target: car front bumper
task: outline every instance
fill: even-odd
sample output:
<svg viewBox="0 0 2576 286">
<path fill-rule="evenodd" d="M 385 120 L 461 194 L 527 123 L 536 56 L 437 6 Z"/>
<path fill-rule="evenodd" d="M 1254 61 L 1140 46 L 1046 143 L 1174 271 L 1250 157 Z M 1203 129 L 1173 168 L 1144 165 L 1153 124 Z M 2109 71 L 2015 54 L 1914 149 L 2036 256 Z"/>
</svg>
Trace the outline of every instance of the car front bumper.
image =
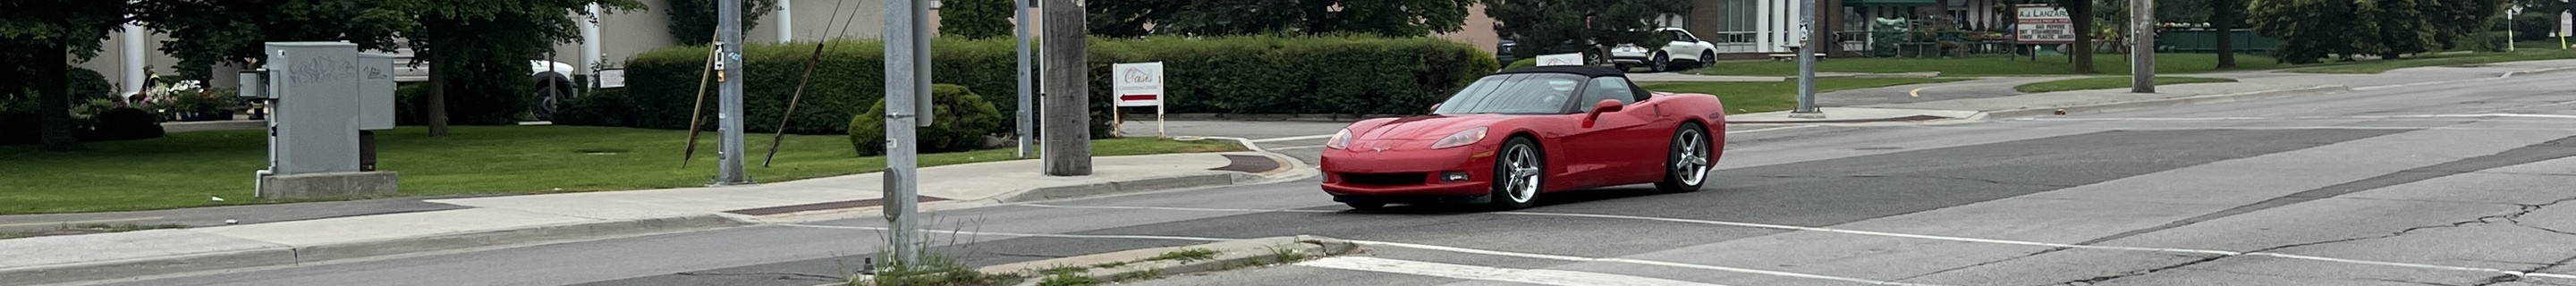
<svg viewBox="0 0 2576 286">
<path fill-rule="evenodd" d="M 1326 149 L 1321 158 L 1321 168 L 1325 176 L 1321 188 L 1341 202 L 1386 202 L 1393 203 L 1475 201 L 1491 194 L 1491 177 L 1494 171 L 1494 147 L 1479 144 L 1446 149 L 1424 150 L 1378 150 L 1362 148 L 1358 150 Z"/>
</svg>

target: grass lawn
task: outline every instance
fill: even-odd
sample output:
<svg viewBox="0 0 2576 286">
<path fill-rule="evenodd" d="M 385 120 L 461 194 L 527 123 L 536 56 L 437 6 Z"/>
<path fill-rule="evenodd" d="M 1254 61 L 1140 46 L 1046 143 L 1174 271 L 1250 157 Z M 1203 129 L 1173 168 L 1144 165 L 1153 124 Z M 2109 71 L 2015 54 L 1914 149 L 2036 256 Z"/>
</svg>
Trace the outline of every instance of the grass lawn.
<svg viewBox="0 0 2576 286">
<path fill-rule="evenodd" d="M 680 166 L 686 131 L 570 126 L 460 126 L 443 138 L 428 138 L 424 127 L 405 127 L 377 134 L 380 170 L 400 172 L 402 196 L 520 194 L 703 186 L 716 174 L 716 132 L 702 134 L 697 156 L 684 169 Z M 0 146 L 0 184 L 0 214 L 118 211 L 195 207 L 234 204 L 275 203 L 253 199 L 253 172 L 263 167 L 265 143 L 258 129 L 177 133 L 158 139 L 84 144 L 88 151 L 61 153 L 34 152 L 29 146 Z M 747 140 L 746 172 L 757 182 L 771 182 L 881 171 L 881 157 L 856 157 L 847 135 L 788 135 L 771 167 L 758 166 L 770 141 L 765 133 Z M 1094 154 L 1104 156 L 1186 152 L 1238 151 L 1243 147 L 1228 141 L 1178 141 L 1151 139 L 1094 140 Z M 922 155 L 921 166 L 1012 160 L 1012 149 Z M 223 196 L 228 202 L 211 202 L 207 195 Z"/>
<path fill-rule="evenodd" d="M 1840 58 L 1818 61 L 1817 72 L 1898 73 L 1939 71 L 1942 76 L 2037 75 L 2075 74 L 2068 56 L 2041 56 L 2035 61 L 2029 57 L 2013 58 L 1995 55 L 1964 58 L 1940 59 L 1916 58 Z M 1797 72 L 1798 64 L 1794 61 L 1729 61 L 1689 72 L 1698 74 L 1723 75 L 1791 76 Z M 2214 71 L 2217 54 L 2175 54 L 2156 55 L 2156 70 L 2160 73 L 2197 73 Z M 2098 54 L 2094 56 L 2096 72 L 2108 75 L 2128 75 L 2128 60 L 2125 55 L 2111 54 Z M 2278 68 L 2273 58 L 2253 54 L 2239 54 L 2236 59 L 2241 69 L 2256 70 Z"/>
<path fill-rule="evenodd" d="M 2419 67 L 2468 65 L 2520 61 L 2565 59 L 2576 59 L 2576 50 L 2563 50 L 2554 48 L 2557 43 L 2553 41 L 2544 46 L 2549 48 L 2523 48 L 2513 52 L 2495 53 L 2474 53 L 2435 55 L 2425 55 L 2386 61 L 2378 60 L 2365 60 L 2349 62 L 2332 62 L 2309 65 L 2314 67 L 2308 67 L 2284 70 L 2288 72 L 2337 74 L 2374 74 L 2396 69 Z"/>
<path fill-rule="evenodd" d="M 1773 82 L 1643 82 L 1638 85 L 1651 91 L 1685 93 L 1705 93 L 1719 96 L 1730 110 L 1730 114 L 1744 114 L 1787 110 L 1796 108 L 1797 80 Z M 1823 78 L 1816 81 L 1817 92 L 1917 84 L 1962 81 L 1968 79 L 1942 78 Z"/>
<path fill-rule="evenodd" d="M 2017 91 L 2028 93 L 2037 93 L 2063 91 L 2101 89 L 2122 88 L 2132 87 L 2131 77 L 2091 77 L 2085 78 L 2058 80 L 2025 84 L 2014 87 Z M 2236 82 L 2238 80 L 2223 78 L 2186 77 L 2174 77 L 2158 76 L 2153 79 L 2157 86 L 2181 84 L 2202 83 Z"/>
</svg>

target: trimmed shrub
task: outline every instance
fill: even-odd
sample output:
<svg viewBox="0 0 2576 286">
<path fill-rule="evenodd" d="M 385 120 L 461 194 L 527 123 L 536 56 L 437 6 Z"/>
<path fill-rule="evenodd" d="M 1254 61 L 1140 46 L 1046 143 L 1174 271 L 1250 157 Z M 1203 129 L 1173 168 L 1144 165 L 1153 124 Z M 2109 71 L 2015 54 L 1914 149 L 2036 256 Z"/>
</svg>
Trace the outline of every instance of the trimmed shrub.
<svg viewBox="0 0 2576 286">
<path fill-rule="evenodd" d="M 626 100 L 626 88 L 612 88 L 610 89 L 598 89 L 586 94 L 569 98 L 563 100 L 554 119 L 554 124 L 597 126 L 630 126 L 626 116 L 634 114 Z"/>
<path fill-rule="evenodd" d="M 75 97 L 74 103 L 82 102 L 95 98 L 116 99 L 115 89 L 101 73 L 86 68 L 74 66 L 70 68 L 67 79 Z"/>
<path fill-rule="evenodd" d="M 1108 137 L 1111 93 L 1110 68 L 1114 63 L 1161 62 L 1166 64 L 1168 113 L 1306 114 L 1416 114 L 1476 78 L 1491 73 L 1499 66 L 1492 57 L 1467 45 L 1434 38 L 1383 38 L 1356 36 L 1304 37 L 1247 36 L 1212 38 L 1159 37 L 1133 40 L 1090 39 L 1091 130 L 1096 137 Z M 666 48 L 638 55 L 626 63 L 629 89 L 620 99 L 584 99 L 597 101 L 565 107 L 623 119 L 618 121 L 566 120 L 575 124 L 668 129 L 686 129 L 707 57 L 706 46 Z M 841 134 L 850 130 L 850 119 L 883 96 L 882 42 L 870 40 L 837 40 L 828 42 L 786 132 L 801 134 Z M 998 111 L 1017 111 L 1014 41 L 1006 39 L 973 40 L 941 38 L 932 40 L 934 80 L 973 89 Z M 795 89 L 814 47 L 810 43 L 745 45 L 745 115 L 754 121 L 745 128 L 752 132 L 774 132 L 776 121 Z M 1000 124 L 992 133 L 1012 133 L 1013 124 Z M 707 110 L 715 109 L 713 86 L 709 86 Z"/>
<path fill-rule="evenodd" d="M 923 153 L 959 152 L 986 148 L 986 138 L 996 129 L 1003 126 L 1001 113 L 978 95 L 965 87 L 951 84 L 937 84 L 932 87 L 933 109 L 932 113 L 933 119 L 932 126 L 916 128 L 917 148 Z M 849 122 L 848 132 L 858 156 L 877 156 L 885 154 L 885 103 L 882 97 L 866 111 L 853 117 Z"/>
<path fill-rule="evenodd" d="M 165 135 L 165 131 L 159 123 L 159 116 L 148 111 L 127 107 L 119 107 L 103 112 L 96 117 L 97 123 L 93 132 L 83 141 L 102 141 L 131 140 L 157 138 Z"/>
<path fill-rule="evenodd" d="M 1510 69 L 1528 67 L 1535 67 L 1536 65 L 1535 59 L 1521 59 L 1513 62 L 1509 65 L 1502 68 L 1506 70 Z"/>
</svg>

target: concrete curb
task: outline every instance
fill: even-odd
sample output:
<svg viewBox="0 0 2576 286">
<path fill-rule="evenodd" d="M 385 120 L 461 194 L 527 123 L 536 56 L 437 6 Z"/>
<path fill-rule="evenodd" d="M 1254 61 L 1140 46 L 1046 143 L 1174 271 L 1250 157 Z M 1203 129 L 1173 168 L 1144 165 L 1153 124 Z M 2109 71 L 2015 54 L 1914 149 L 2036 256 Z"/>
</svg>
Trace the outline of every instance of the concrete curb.
<svg viewBox="0 0 2576 286">
<path fill-rule="evenodd" d="M 2256 100 L 2278 98 L 2312 94 L 2348 91 L 2353 88 L 2340 85 L 2325 85 L 2300 88 L 2272 90 L 2238 93 L 2195 96 L 2174 98 L 2082 104 L 1985 111 L 1967 118 L 1973 120 L 2035 117 L 2053 115 L 2062 110 L 2069 114 L 2107 112 L 2154 108 Z"/>
<path fill-rule="evenodd" d="M 1209 186 L 1232 185 L 1240 181 L 1250 181 L 1242 177 L 1250 174 L 1203 174 L 1172 177 L 1152 178 L 1132 181 L 1099 183 L 1082 185 L 1049 187 L 1038 188 L 995 197 L 995 202 L 1002 203 L 1054 200 L 1171 189 L 1176 189 Z"/>
<path fill-rule="evenodd" d="M 1041 188 L 978 199 L 965 199 L 920 203 L 921 210 L 938 211 L 974 208 L 1014 203 L 1110 196 L 1207 187 L 1265 184 L 1298 180 L 1320 176 L 1320 171 L 1293 158 L 1264 149 L 1245 138 L 1223 137 L 1175 136 L 1175 140 L 1221 139 L 1237 141 L 1251 151 L 1269 158 L 1281 166 L 1259 174 L 1241 173 L 1207 174 L 1152 178 L 1142 180 Z M 742 219 L 762 223 L 787 223 L 877 217 L 882 216 L 871 211 L 882 211 L 882 206 L 807 211 L 763 216 L 747 216 Z"/>
<path fill-rule="evenodd" d="M 2576 67 L 2560 67 L 2556 68 L 2545 68 L 2521 71 L 2507 72 L 2497 76 L 2500 78 L 2509 78 L 2513 76 L 2522 75 L 2548 74 L 2576 70 Z"/>
<path fill-rule="evenodd" d="M 343 259 L 518 244 L 629 236 L 742 226 L 750 224 L 710 214 L 678 217 L 577 223 L 348 243 L 293 247 L 282 247 L 174 256 L 29 267 L 0 270 L 1 285 L 25 285 L 115 279 L 190 272 L 267 266 L 290 265 Z"/>
<path fill-rule="evenodd" d="M 1226 121 L 1286 121 L 1309 122 L 1354 122 L 1370 118 L 1389 117 L 1398 117 L 1406 115 L 1361 115 L 1357 116 L 1342 114 L 1232 114 L 1210 113 L 1188 113 L 1186 114 L 1167 114 L 1163 115 L 1166 120 Z M 1138 115 L 1144 118 L 1152 118 L 1150 114 Z"/>
<path fill-rule="evenodd" d="M 1359 250 L 1358 244 L 1338 239 L 1316 236 L 1298 235 L 1225 241 L 1195 245 L 1141 249 L 991 266 L 978 269 L 987 273 L 1009 273 L 1027 277 L 1018 286 L 1036 286 L 1048 277 L 1050 271 L 1071 272 L 1070 268 L 1079 267 L 1082 275 L 1102 284 L 1154 279 L 1176 275 L 1290 263 L 1295 261 L 1348 254 Z M 1212 259 L 1184 261 L 1176 260 L 1154 260 L 1150 258 L 1168 253 L 1189 249 L 1203 249 L 1217 252 Z M 1096 267 L 1106 264 L 1120 264 L 1113 267 Z"/>
</svg>

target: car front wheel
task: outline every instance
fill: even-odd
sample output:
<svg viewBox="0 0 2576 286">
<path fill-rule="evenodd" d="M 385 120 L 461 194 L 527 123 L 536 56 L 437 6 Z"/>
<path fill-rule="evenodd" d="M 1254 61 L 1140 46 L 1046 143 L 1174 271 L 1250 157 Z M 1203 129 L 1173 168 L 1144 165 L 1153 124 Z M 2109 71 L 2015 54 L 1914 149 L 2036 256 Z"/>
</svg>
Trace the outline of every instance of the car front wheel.
<svg viewBox="0 0 2576 286">
<path fill-rule="evenodd" d="M 1502 210 L 1511 210 L 1522 209 L 1534 206 L 1535 197 L 1542 191 L 1545 165 L 1542 152 L 1533 141 L 1525 137 L 1513 137 L 1502 146 L 1500 155 L 1496 157 L 1494 175 L 1490 176 L 1492 183 L 1491 203 L 1494 208 Z"/>
</svg>

